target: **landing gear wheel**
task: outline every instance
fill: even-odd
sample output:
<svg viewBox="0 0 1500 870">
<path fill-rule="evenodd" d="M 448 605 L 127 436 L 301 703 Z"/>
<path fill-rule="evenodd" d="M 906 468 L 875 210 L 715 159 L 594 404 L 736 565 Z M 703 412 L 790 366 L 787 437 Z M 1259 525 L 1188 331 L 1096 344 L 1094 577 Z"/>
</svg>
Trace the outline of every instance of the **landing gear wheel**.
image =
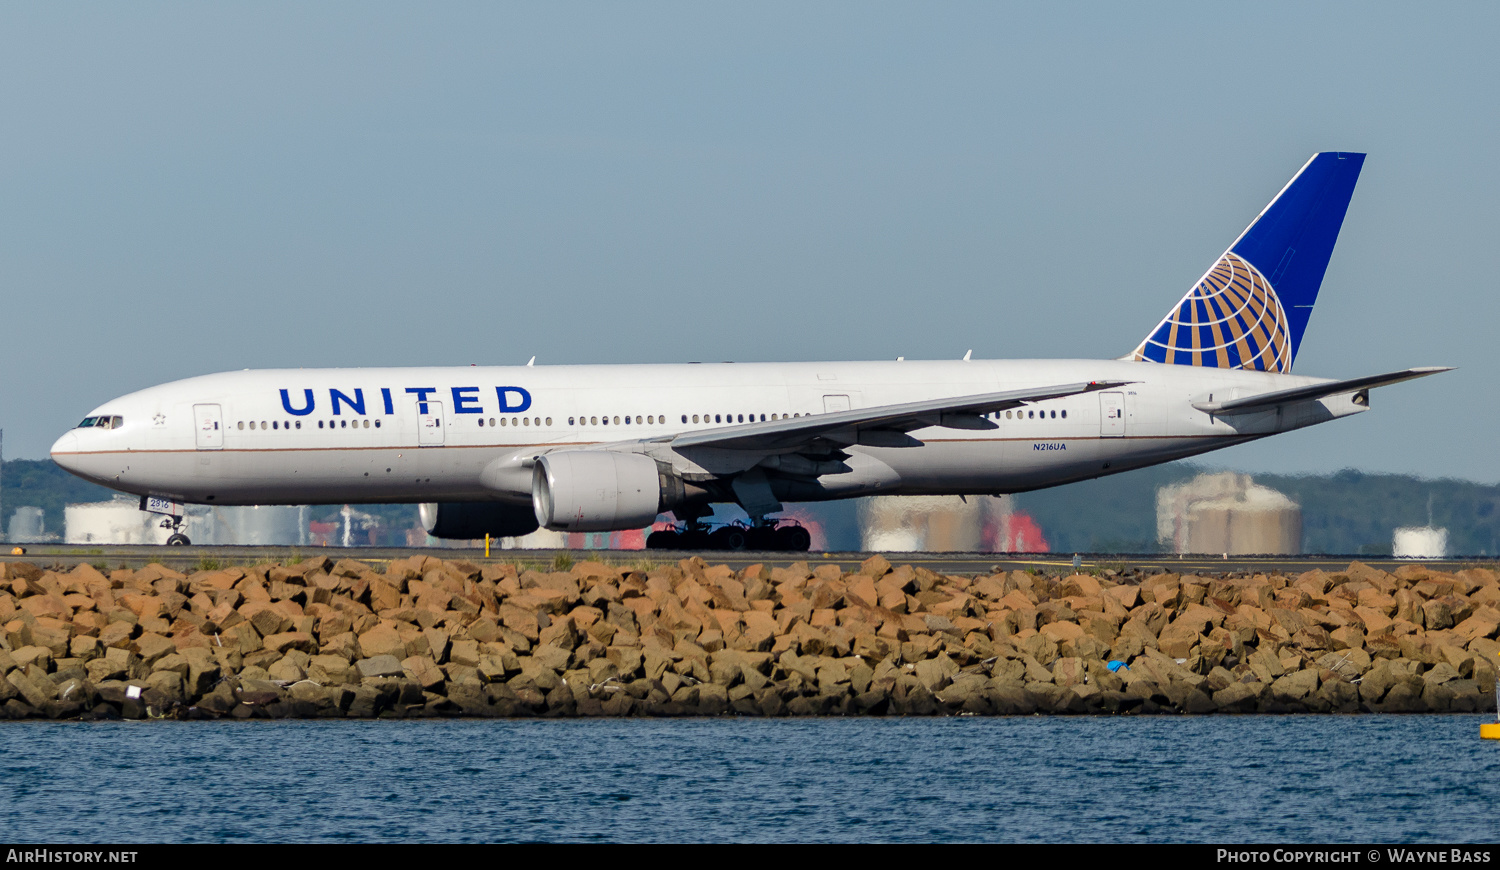
<svg viewBox="0 0 1500 870">
<path fill-rule="evenodd" d="M 810 548 L 811 540 L 810 535 L 805 528 L 798 526 L 783 526 L 775 531 L 775 541 L 778 549 L 787 551 L 804 552 Z"/>
<path fill-rule="evenodd" d="M 171 546 L 187 546 L 191 544 L 190 540 L 187 536 L 180 533 L 174 533 L 166 540 L 166 545 Z"/>
<path fill-rule="evenodd" d="M 718 529 L 709 535 L 709 544 L 715 549 L 737 551 L 746 549 L 748 538 L 745 529 L 735 526 L 726 526 Z"/>
</svg>

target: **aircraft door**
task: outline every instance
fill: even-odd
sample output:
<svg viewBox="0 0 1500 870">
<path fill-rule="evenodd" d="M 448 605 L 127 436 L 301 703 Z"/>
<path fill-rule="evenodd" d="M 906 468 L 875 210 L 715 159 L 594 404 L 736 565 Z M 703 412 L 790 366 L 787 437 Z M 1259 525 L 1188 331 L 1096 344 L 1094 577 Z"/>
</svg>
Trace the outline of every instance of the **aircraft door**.
<svg viewBox="0 0 1500 870">
<path fill-rule="evenodd" d="M 1100 401 L 1101 423 L 1100 435 L 1105 437 L 1116 436 L 1122 436 L 1126 434 L 1126 424 L 1124 394 L 1119 392 L 1100 392 Z"/>
<path fill-rule="evenodd" d="M 444 424 L 443 403 L 434 401 L 428 401 L 420 404 L 418 410 L 419 414 L 418 441 L 418 446 L 442 446 L 444 442 Z"/>
<path fill-rule="evenodd" d="M 220 404 L 198 404 L 193 406 L 196 448 L 200 450 L 222 449 L 224 436 L 222 425 L 222 413 Z"/>
</svg>

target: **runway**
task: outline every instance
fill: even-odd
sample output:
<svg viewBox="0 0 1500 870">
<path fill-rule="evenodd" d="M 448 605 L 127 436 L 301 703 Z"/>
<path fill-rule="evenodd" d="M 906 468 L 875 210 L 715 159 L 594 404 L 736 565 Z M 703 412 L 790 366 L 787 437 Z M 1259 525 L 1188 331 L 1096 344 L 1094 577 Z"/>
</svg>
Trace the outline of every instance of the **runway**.
<svg viewBox="0 0 1500 870">
<path fill-rule="evenodd" d="M 517 563 L 540 570 L 559 570 L 579 561 L 596 560 L 623 567 L 649 568 L 697 556 L 712 564 L 726 564 L 737 570 L 757 563 L 784 567 L 803 560 L 811 565 L 835 564 L 848 571 L 875 554 L 854 552 L 823 553 L 597 550 L 493 550 L 487 560 L 483 548 L 272 547 L 244 546 L 107 546 L 24 545 L 25 555 L 6 555 L 8 548 L 0 551 L 0 561 L 26 561 L 45 567 L 69 568 L 84 563 L 107 569 L 135 568 L 154 562 L 183 571 L 272 563 L 292 563 L 321 555 L 335 560 L 349 558 L 379 567 L 395 559 L 419 555 L 497 563 Z M 1079 570 L 1189 573 L 1193 574 L 1301 572 L 1317 568 L 1336 572 L 1356 560 L 1387 571 L 1414 562 L 1449 572 L 1477 566 L 1496 568 L 1497 560 L 1485 557 L 1414 560 L 1354 556 L 1233 556 L 1078 553 Z M 893 565 L 911 564 L 942 574 L 974 575 L 1014 570 L 1032 570 L 1047 573 L 1071 573 L 1075 554 L 917 553 L 879 553 Z"/>
</svg>

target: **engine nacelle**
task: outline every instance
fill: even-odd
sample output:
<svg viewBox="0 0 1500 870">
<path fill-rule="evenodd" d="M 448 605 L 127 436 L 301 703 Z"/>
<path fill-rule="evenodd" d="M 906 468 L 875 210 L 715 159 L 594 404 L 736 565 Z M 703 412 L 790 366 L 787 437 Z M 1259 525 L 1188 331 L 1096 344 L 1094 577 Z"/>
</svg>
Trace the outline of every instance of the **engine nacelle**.
<svg viewBox="0 0 1500 870">
<path fill-rule="evenodd" d="M 523 506 L 489 502 L 465 503 L 422 503 L 419 507 L 421 522 L 429 534 L 438 538 L 471 540 L 481 538 L 487 534 L 493 537 L 518 537 L 537 530 L 538 524 L 532 511 Z"/>
<path fill-rule="evenodd" d="M 538 458 L 533 471 L 532 495 L 536 522 L 552 530 L 585 532 L 636 529 L 651 525 L 662 508 L 662 485 L 656 462 L 649 457 L 638 454 L 580 450 L 549 453 Z"/>
</svg>

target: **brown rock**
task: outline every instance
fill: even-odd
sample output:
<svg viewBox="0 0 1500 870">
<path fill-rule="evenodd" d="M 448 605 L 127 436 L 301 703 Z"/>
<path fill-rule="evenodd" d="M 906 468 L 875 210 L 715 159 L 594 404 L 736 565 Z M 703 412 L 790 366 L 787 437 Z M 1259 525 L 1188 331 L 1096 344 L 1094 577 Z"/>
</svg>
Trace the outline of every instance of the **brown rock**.
<svg viewBox="0 0 1500 870">
<path fill-rule="evenodd" d="M 1075 640 L 1084 636 L 1085 632 L 1081 627 L 1072 622 L 1050 622 L 1040 628 L 1040 632 L 1058 643 Z"/>
<path fill-rule="evenodd" d="M 1061 597 L 1075 596 L 1088 597 L 1098 596 L 1103 592 L 1103 588 L 1097 579 L 1088 575 L 1080 574 L 1075 574 L 1063 579 L 1060 584 L 1059 593 Z"/>
<path fill-rule="evenodd" d="M 1212 699 L 1215 705 L 1221 710 L 1227 712 L 1254 712 L 1258 707 L 1258 702 L 1264 684 L 1256 682 L 1236 682 L 1220 690 L 1213 692 Z"/>
<path fill-rule="evenodd" d="M 448 658 L 450 662 L 458 665 L 470 667 L 477 667 L 480 660 L 479 646 L 477 641 L 469 640 L 458 640 L 451 643 Z M 546 649 L 550 647 L 543 646 L 539 649 Z"/>
<path fill-rule="evenodd" d="M 124 622 L 112 622 L 99 632 L 99 644 L 104 647 L 114 647 L 123 648 L 129 644 L 136 628 L 135 624 Z"/>
<path fill-rule="evenodd" d="M 250 601 L 240 607 L 238 611 L 255 629 L 263 637 L 291 630 L 293 626 L 292 620 L 281 610 L 272 606 L 270 602 Z"/>
<path fill-rule="evenodd" d="M 5 679 L 30 706 L 38 710 L 46 709 L 50 701 L 50 697 L 19 669 L 6 675 Z"/>
<path fill-rule="evenodd" d="M 438 692 L 445 681 L 446 677 L 442 670 L 438 667 L 438 663 L 428 656 L 416 656 L 407 658 L 401 662 L 403 671 L 408 679 L 421 686 L 424 691 L 433 692 Z M 498 676 L 503 677 L 503 665 Z"/>
<path fill-rule="evenodd" d="M 1195 627 L 1196 623 L 1173 623 L 1163 630 L 1158 640 L 1158 647 L 1162 653 L 1173 658 L 1187 658 L 1192 654 L 1194 647 L 1198 646 L 1202 640 Z"/>
<path fill-rule="evenodd" d="M 1127 610 L 1137 607 L 1140 602 L 1140 590 L 1138 586 L 1120 585 L 1103 590 L 1103 594 L 1112 598 Z"/>
<path fill-rule="evenodd" d="M 389 655 L 399 660 L 407 656 L 407 644 L 393 626 L 382 622 L 359 636 L 359 653 L 364 658 Z"/>
<path fill-rule="evenodd" d="M 536 613 L 510 604 L 501 604 L 500 609 L 501 622 L 504 626 L 519 633 L 535 644 L 539 639 L 540 628 Z"/>
<path fill-rule="evenodd" d="M 1494 638 L 1500 627 L 1500 623 L 1486 615 L 1476 612 L 1453 629 L 1453 634 L 1466 644 L 1477 639 L 1486 638 Z"/>
<path fill-rule="evenodd" d="M 307 678 L 307 673 L 303 666 L 288 655 L 272 663 L 267 669 L 269 675 L 272 680 L 292 683 Z"/>
<path fill-rule="evenodd" d="M 309 654 L 317 652 L 317 644 L 311 635 L 298 631 L 269 635 L 263 639 L 263 647 L 279 654 L 284 654 L 289 650 L 298 650 Z"/>
<path fill-rule="evenodd" d="M 1303 700 L 1317 691 L 1319 684 L 1319 679 L 1317 671 L 1313 669 L 1306 669 L 1287 674 L 1275 680 L 1270 687 L 1273 697 L 1284 703 Z"/>
<path fill-rule="evenodd" d="M 174 652 L 176 648 L 171 640 L 148 631 L 135 640 L 132 645 L 135 651 L 148 666 L 152 664 L 162 657 Z"/>
<path fill-rule="evenodd" d="M 338 655 L 313 655 L 310 659 L 306 669 L 308 678 L 325 685 L 337 685 L 358 682 L 360 677 L 357 669 L 352 667 L 348 659 Z"/>
<path fill-rule="evenodd" d="M 1060 657 L 1052 663 L 1052 680 L 1054 684 L 1061 686 L 1074 686 L 1081 685 L 1085 682 L 1087 675 L 1083 660 L 1075 657 Z"/>
</svg>

